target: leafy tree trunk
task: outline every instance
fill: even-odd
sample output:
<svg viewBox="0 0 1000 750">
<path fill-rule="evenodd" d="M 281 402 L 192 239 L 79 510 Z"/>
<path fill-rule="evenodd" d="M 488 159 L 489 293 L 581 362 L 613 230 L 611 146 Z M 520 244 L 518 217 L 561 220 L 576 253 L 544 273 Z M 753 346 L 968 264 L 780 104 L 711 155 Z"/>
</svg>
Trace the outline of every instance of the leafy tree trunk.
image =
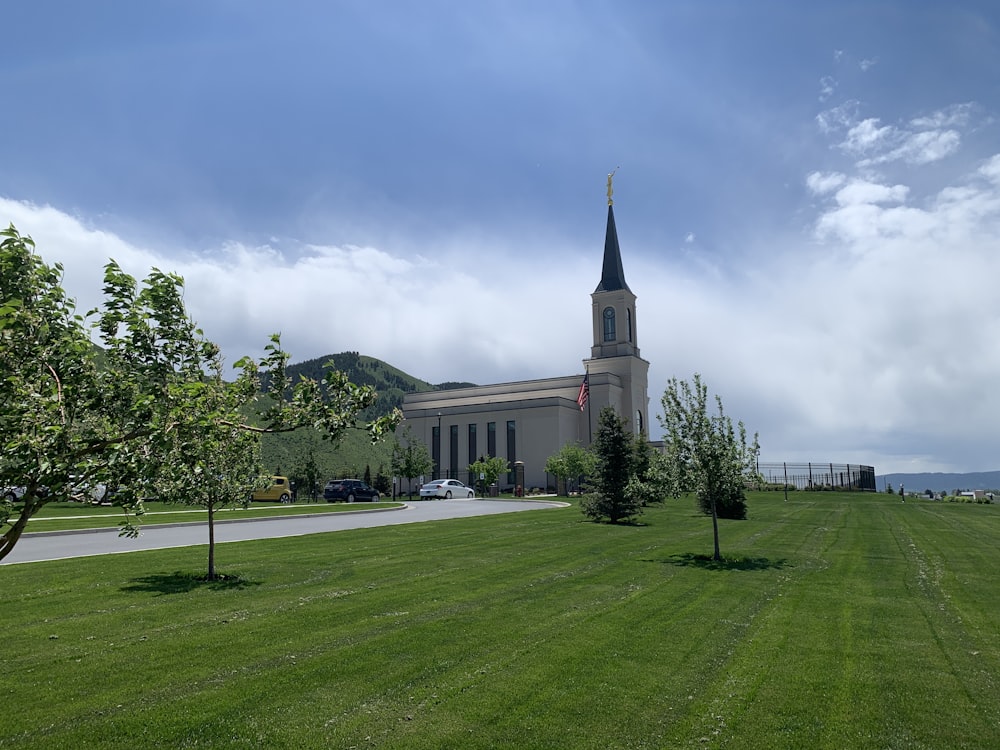
<svg viewBox="0 0 1000 750">
<path fill-rule="evenodd" d="M 6 533 L 0 536 L 0 559 L 3 559 L 13 548 L 20 538 L 27 524 L 35 510 L 26 501 L 17 519 L 11 526 Z"/>
<path fill-rule="evenodd" d="M 712 504 L 712 518 L 714 538 L 714 551 L 713 560 L 718 561 L 722 560 L 721 556 L 719 536 L 718 519 L 715 501 L 713 497 Z"/>
</svg>

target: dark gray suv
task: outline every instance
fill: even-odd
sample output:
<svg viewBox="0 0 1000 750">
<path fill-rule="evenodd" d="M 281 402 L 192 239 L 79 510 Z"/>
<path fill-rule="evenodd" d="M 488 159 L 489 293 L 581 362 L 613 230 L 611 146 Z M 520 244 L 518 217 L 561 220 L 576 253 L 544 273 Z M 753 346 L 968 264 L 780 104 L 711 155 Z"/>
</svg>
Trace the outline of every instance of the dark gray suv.
<svg viewBox="0 0 1000 750">
<path fill-rule="evenodd" d="M 379 494 L 375 489 L 363 481 L 355 479 L 330 480 L 325 486 L 323 496 L 328 502 L 343 501 L 349 502 L 362 501 L 379 502 Z"/>
</svg>

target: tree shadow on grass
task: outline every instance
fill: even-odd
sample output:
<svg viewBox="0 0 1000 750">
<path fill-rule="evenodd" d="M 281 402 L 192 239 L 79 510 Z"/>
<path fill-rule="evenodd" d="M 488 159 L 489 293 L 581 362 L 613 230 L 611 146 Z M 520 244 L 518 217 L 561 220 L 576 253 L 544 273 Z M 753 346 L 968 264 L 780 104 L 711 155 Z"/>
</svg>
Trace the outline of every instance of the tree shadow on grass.
<svg viewBox="0 0 1000 750">
<path fill-rule="evenodd" d="M 259 582 L 249 581 L 237 575 L 217 574 L 215 580 L 210 580 L 203 574 L 196 574 L 177 571 L 167 574 L 153 574 L 132 579 L 129 585 L 123 586 L 121 590 L 125 591 L 151 593 L 162 595 L 187 593 L 199 589 L 222 590 L 241 589 L 260 585 Z"/>
<path fill-rule="evenodd" d="M 790 565 L 785 558 L 774 560 L 763 557 L 748 557 L 742 556 L 724 557 L 720 560 L 715 560 L 709 555 L 689 553 L 672 554 L 668 559 L 656 561 L 681 567 L 692 567 L 709 570 L 727 570 L 750 571 L 786 568 Z"/>
</svg>

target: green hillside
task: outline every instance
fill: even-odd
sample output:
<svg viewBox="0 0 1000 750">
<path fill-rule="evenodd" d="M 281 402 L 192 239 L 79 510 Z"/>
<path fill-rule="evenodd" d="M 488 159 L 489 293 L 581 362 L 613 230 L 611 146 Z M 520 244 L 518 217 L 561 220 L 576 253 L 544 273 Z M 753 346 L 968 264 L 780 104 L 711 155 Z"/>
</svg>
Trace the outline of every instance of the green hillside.
<svg viewBox="0 0 1000 750">
<path fill-rule="evenodd" d="M 315 430 L 305 429 L 289 433 L 262 436 L 262 454 L 265 468 L 271 472 L 297 478 L 306 477 L 310 456 L 324 482 L 330 478 L 363 477 L 366 467 L 370 469 L 373 481 L 379 472 L 390 477 L 392 442 L 388 440 L 373 446 L 362 431 L 351 431 L 335 446 L 323 440 Z M 378 394 L 377 402 L 362 414 L 365 420 L 377 418 L 402 405 L 404 394 L 473 386 L 475 384 L 449 382 L 435 385 L 414 377 L 378 359 L 353 352 L 343 352 L 288 365 L 287 373 L 294 383 L 301 376 L 321 381 L 327 363 L 346 374 L 354 384 L 374 386 Z"/>
</svg>

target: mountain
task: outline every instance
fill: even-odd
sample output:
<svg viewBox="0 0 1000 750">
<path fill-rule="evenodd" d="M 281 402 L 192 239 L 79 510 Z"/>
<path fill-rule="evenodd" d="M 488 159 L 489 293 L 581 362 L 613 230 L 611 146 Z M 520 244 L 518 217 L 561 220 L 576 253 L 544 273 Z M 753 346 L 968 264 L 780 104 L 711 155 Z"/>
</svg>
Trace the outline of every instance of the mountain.
<svg viewBox="0 0 1000 750">
<path fill-rule="evenodd" d="M 365 433 L 350 429 L 336 446 L 332 446 L 313 429 L 304 428 L 288 433 L 263 435 L 261 441 L 262 461 L 268 471 L 298 480 L 299 486 L 304 486 L 302 479 L 308 472 L 307 467 L 311 461 L 318 470 L 322 483 L 332 478 L 364 478 L 365 470 L 369 469 L 373 482 L 379 474 L 388 478 L 391 474 L 391 455 L 393 442 L 390 438 L 372 446 Z M 294 384 L 300 375 L 320 381 L 327 363 L 345 373 L 352 384 L 373 386 L 379 395 L 376 403 L 361 414 L 363 419 L 370 420 L 389 413 L 394 407 L 401 407 L 404 394 L 474 386 L 470 383 L 447 382 L 435 385 L 414 377 L 378 359 L 353 352 L 343 352 L 288 365 L 285 372 Z"/>
<path fill-rule="evenodd" d="M 473 383 L 448 382 L 435 385 L 414 377 L 378 359 L 350 351 L 325 356 L 290 365 L 285 370 L 294 383 L 300 375 L 320 381 L 327 364 L 331 363 L 334 368 L 346 374 L 351 382 L 358 385 L 372 385 L 378 393 L 378 402 L 363 415 L 366 420 L 387 414 L 394 408 L 401 407 L 405 393 L 432 391 L 475 386 Z"/>
<path fill-rule="evenodd" d="M 896 490 L 902 485 L 907 492 L 915 492 L 920 493 L 928 489 L 937 492 L 946 492 L 950 493 L 956 490 L 972 491 L 977 489 L 988 490 L 995 490 L 1000 489 L 1000 471 L 990 471 L 986 472 L 960 473 L 896 473 L 876 476 L 876 485 L 879 490 L 883 490 L 887 482 Z"/>
</svg>

